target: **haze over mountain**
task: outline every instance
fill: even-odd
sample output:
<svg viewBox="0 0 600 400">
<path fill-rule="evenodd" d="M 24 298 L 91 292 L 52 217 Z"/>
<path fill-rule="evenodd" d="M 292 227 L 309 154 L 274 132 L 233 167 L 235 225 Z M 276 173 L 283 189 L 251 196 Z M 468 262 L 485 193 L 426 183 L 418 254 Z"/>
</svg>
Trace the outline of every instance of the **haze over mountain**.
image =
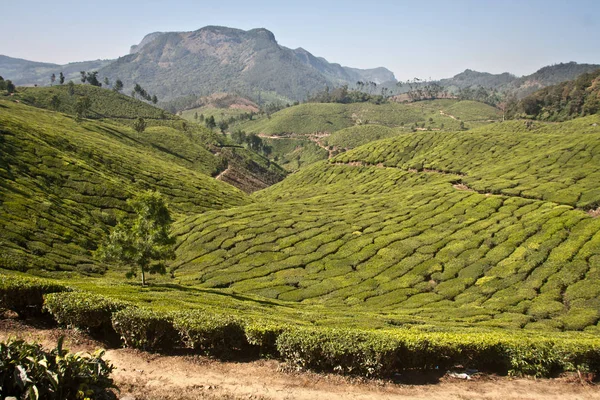
<svg viewBox="0 0 600 400">
<path fill-rule="evenodd" d="M 308 94 L 331 87 L 346 85 L 355 86 L 357 81 L 374 82 L 390 89 L 392 94 L 407 88 L 397 88 L 394 73 L 383 67 L 364 69 L 346 67 L 314 55 L 303 48 L 290 49 L 279 44 L 271 31 L 262 28 L 245 31 L 238 29 L 216 26 L 208 26 L 195 31 L 181 32 L 154 32 L 145 36 L 139 44 L 131 46 L 130 53 L 115 60 L 99 60 L 62 65 L 34 62 L 0 55 L 0 75 L 19 85 L 50 85 L 50 75 L 63 72 L 68 80 L 78 81 L 80 70 L 98 70 L 100 79 L 107 77 L 112 83 L 117 79 L 123 80 L 125 93 L 129 93 L 136 83 L 158 97 L 163 106 L 175 111 L 186 107 L 200 97 L 219 92 L 233 92 L 260 102 L 287 102 L 306 99 Z M 575 78 L 580 74 L 598 69 L 599 65 L 570 62 L 544 67 L 530 75 L 518 77 L 510 73 L 494 74 L 467 69 L 451 78 L 443 79 L 438 82 L 451 92 L 470 87 L 475 88 L 479 86 L 515 93 L 518 97 L 523 97 L 541 88 Z"/>
</svg>

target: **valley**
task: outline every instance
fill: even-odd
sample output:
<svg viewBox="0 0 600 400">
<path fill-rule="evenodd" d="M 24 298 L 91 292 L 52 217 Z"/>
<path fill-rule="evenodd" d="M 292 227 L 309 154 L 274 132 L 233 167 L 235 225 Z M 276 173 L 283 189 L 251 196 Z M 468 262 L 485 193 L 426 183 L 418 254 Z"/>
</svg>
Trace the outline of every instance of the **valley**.
<svg viewBox="0 0 600 400">
<path fill-rule="evenodd" d="M 393 72 L 383 67 L 350 68 L 316 56 L 301 47 L 286 48 L 265 27 L 246 30 L 210 25 L 197 30 L 150 33 L 126 55 L 111 59 L 62 64 L 0 56 L 0 248 L 0 374 L 0 397 L 59 398 L 59 377 L 49 368 L 81 363 L 79 378 L 98 379 L 81 384 L 69 398 L 151 399 L 166 398 L 236 399 L 386 398 L 598 398 L 596 387 L 600 374 L 600 65 L 573 62 L 548 65 L 527 76 L 466 70 L 449 78 L 397 80 Z M 91 360 L 63 351 L 63 335 L 73 351 L 109 350 Z M 51 384 L 38 388 L 33 380 L 51 377 Z M 106 380 L 98 378 L 105 366 Z"/>
</svg>

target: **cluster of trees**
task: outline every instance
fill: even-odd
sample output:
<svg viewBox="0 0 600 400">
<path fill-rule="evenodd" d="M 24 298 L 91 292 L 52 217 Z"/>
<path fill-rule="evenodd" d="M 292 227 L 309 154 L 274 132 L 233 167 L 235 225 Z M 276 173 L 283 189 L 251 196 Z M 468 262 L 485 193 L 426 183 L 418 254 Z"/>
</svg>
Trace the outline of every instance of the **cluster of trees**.
<svg viewBox="0 0 600 400">
<path fill-rule="evenodd" d="M 445 98 L 449 97 L 448 91 L 443 86 L 437 82 L 429 80 L 429 81 L 422 80 L 418 78 L 414 78 L 413 80 L 409 80 L 405 82 L 399 81 L 397 84 L 398 87 L 407 86 L 409 90 L 406 93 L 411 101 L 431 100 L 443 97 Z"/>
<path fill-rule="evenodd" d="M 143 88 L 137 83 L 135 83 L 134 89 L 132 92 L 132 97 L 136 98 L 134 97 L 137 93 L 141 98 L 153 103 L 153 104 L 157 104 L 158 100 L 156 95 L 151 95 Z"/>
<path fill-rule="evenodd" d="M 330 89 L 327 85 L 324 90 L 308 97 L 307 102 L 320 103 L 338 103 L 345 104 L 370 102 L 376 104 L 382 104 L 387 102 L 389 92 L 387 88 L 383 87 L 379 95 L 371 93 L 377 89 L 377 84 L 373 82 L 366 83 L 359 81 L 357 84 L 358 90 L 350 90 L 347 84 L 340 87 L 332 89 Z"/>
<path fill-rule="evenodd" d="M 600 70 L 582 74 L 577 79 L 570 81 L 564 82 L 560 84 L 546 87 L 522 99 L 518 104 L 515 110 L 515 116 L 525 115 L 539 120 L 562 121 L 576 117 L 594 114 L 600 112 Z"/>
<path fill-rule="evenodd" d="M 65 77 L 62 71 L 61 73 L 60 71 L 59 76 L 59 82 L 61 85 L 64 84 L 65 80 Z M 51 87 L 53 85 L 56 80 L 56 75 L 53 73 L 50 78 L 51 83 Z"/>
<path fill-rule="evenodd" d="M 272 147 L 263 142 L 263 140 L 257 135 L 253 133 L 247 134 L 243 131 L 237 130 L 231 134 L 232 140 L 237 144 L 243 145 L 247 145 L 249 149 L 250 149 L 258 153 L 261 153 L 267 157 L 272 153 Z"/>
<path fill-rule="evenodd" d="M 16 87 L 15 86 L 12 82 L 11 80 L 4 80 L 4 79 L 1 75 L 0 77 L 0 90 L 6 90 L 10 95 L 10 93 L 14 93 L 16 91 Z"/>
<path fill-rule="evenodd" d="M 502 102 L 507 100 L 508 94 L 499 92 L 497 89 L 487 88 L 482 87 L 484 86 L 479 86 L 475 88 L 468 87 L 460 89 L 456 97 L 461 100 L 471 100 L 481 102 L 493 106 L 498 106 Z"/>
<path fill-rule="evenodd" d="M 101 87 L 102 83 L 98 80 L 98 76 L 97 78 L 98 72 L 96 71 L 88 72 L 84 71 L 80 71 L 81 81 L 83 83 L 89 83 L 89 84 L 94 86 Z"/>
</svg>

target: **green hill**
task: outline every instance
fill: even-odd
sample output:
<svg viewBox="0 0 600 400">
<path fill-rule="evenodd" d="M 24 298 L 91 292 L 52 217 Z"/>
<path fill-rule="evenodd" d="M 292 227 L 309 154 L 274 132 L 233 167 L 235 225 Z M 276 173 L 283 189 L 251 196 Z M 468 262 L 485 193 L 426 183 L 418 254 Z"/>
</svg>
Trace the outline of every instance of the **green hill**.
<svg viewBox="0 0 600 400">
<path fill-rule="evenodd" d="M 283 179 L 285 172 L 282 168 L 249 150 L 233 146 L 225 137 L 197 124 L 189 122 L 154 106 L 113 91 L 88 85 L 74 85 L 72 95 L 67 85 L 38 88 L 21 88 L 13 98 L 27 104 L 42 108 L 75 115 L 75 106 L 78 100 L 83 97 L 90 99 L 91 107 L 86 114 L 86 118 L 132 127 L 139 117 L 143 118 L 148 127 L 142 134 L 136 134 L 136 140 L 162 151 L 170 154 L 172 161 L 188 168 L 194 168 L 203 173 L 215 176 L 247 192 L 264 188 Z M 58 106 L 53 106 L 52 101 L 53 97 L 58 98 Z"/>
<path fill-rule="evenodd" d="M 258 203 L 180 220 L 178 258 L 174 265 L 179 281 L 207 288 L 218 288 L 316 307 L 323 304 L 330 311 L 346 315 L 350 312 L 382 313 L 402 324 L 427 324 L 446 329 L 467 326 L 563 330 L 595 329 L 600 301 L 598 266 L 600 259 L 600 221 L 589 214 L 600 205 L 600 132 L 570 133 L 569 124 L 547 125 L 534 132 L 520 132 L 521 123 L 492 124 L 469 132 L 428 132 L 408 134 L 371 143 L 299 171 L 282 182 L 254 195 Z M 573 121 L 586 126 L 599 118 Z"/>
<path fill-rule="evenodd" d="M 524 114 L 528 117 L 540 120 L 551 121 L 563 121 L 574 118 L 587 115 L 592 115 L 600 112 L 600 68 L 598 70 L 580 75 L 577 79 L 544 88 L 522 99 L 514 112 Z"/>
<path fill-rule="evenodd" d="M 466 131 L 423 131 L 386 127 L 376 129 L 403 132 L 389 138 L 376 140 L 301 169 L 275 185 L 249 195 L 210 177 L 213 162 L 190 158 L 194 143 L 203 143 L 204 136 L 173 127 L 151 126 L 148 138 L 111 118 L 78 120 L 72 116 L 16 103 L 14 98 L 0 101 L 0 268 L 0 288 L 9 287 L 16 270 L 56 278 L 56 282 L 151 309 L 158 320 L 189 340 L 195 351 L 211 351 L 203 340 L 229 344 L 231 334 L 238 340 L 228 350 L 254 345 L 304 367 L 380 376 L 398 370 L 449 368 L 459 364 L 500 373 L 545 375 L 564 370 L 598 370 L 600 295 L 600 114 L 558 123 L 523 121 L 492 122 Z M 148 187 L 162 191 L 175 214 L 176 259 L 168 264 L 171 274 L 151 277 L 148 288 L 123 280 L 123 268 L 97 264 L 90 253 L 119 215 L 128 212 L 124 200 Z M 388 121 L 400 121 L 418 114 L 458 121 L 476 108 L 473 104 L 450 100 L 397 105 L 411 112 L 388 116 Z M 294 154 L 301 139 L 316 147 L 300 152 L 300 159 L 323 149 L 307 137 L 270 139 L 282 154 Z M 230 160 L 252 154 L 258 166 L 262 157 L 229 144 L 218 134 L 214 146 Z M 363 140 L 352 129 L 370 131 L 371 125 L 348 129 L 345 142 Z M 240 177 L 233 168 L 220 171 L 219 178 L 237 181 Z M 367 110 L 374 116 L 380 109 Z"/>
<path fill-rule="evenodd" d="M 125 126 L 108 121 L 104 122 L 84 119 L 81 123 L 68 115 L 39 109 L 0 99 L 0 131 L 3 151 L 0 157 L 0 199 L 2 206 L 0 217 L 0 240 L 2 244 L 2 267 L 24 270 L 30 269 L 100 271 L 104 269 L 91 259 L 91 253 L 109 225 L 113 224 L 117 216 L 126 210 L 125 200 L 141 190 L 156 189 L 165 195 L 173 210 L 178 215 L 195 214 L 211 209 L 219 209 L 248 203 L 249 199 L 242 191 L 209 177 L 216 167 L 213 154 L 188 137 L 171 128 L 151 127 L 148 133 L 140 134 Z M 186 145 L 204 150 L 188 160 L 185 150 Z"/>
<path fill-rule="evenodd" d="M 404 131 L 378 125 L 359 125 L 347 128 L 335 132 L 328 137 L 324 141 L 328 146 L 332 146 L 336 148 L 351 149 L 373 141 L 396 136 L 402 133 Z"/>
<path fill-rule="evenodd" d="M 330 133 L 359 124 L 375 124 L 390 127 L 404 127 L 408 130 L 413 126 L 424 129 L 436 129 L 457 130 L 460 126 L 461 119 L 467 127 L 478 126 L 490 119 L 498 119 L 501 114 L 493 107 L 478 102 L 449 100 L 443 100 L 423 101 L 403 104 L 391 103 L 378 105 L 369 103 L 337 104 L 333 103 L 306 103 L 284 109 L 275 113 L 270 116 L 236 125 L 237 128 L 250 132 L 272 135 L 291 134 L 309 134 L 319 132 L 326 132 Z"/>
</svg>

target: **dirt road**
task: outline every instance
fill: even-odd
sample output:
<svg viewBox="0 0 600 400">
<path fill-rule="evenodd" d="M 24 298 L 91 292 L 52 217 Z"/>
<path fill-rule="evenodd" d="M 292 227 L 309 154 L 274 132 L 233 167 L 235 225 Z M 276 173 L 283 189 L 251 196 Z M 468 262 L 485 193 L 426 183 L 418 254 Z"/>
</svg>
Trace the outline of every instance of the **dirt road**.
<svg viewBox="0 0 600 400">
<path fill-rule="evenodd" d="M 357 400 L 410 399 L 484 399 L 489 400 L 528 399 L 600 399 L 600 387 L 579 381 L 573 377 L 550 380 L 518 379 L 475 376 L 473 380 L 466 381 L 444 377 L 434 384 L 420 384 L 413 378 L 411 384 L 347 378 L 334 375 L 286 371 L 283 364 L 274 360 L 263 360 L 248 362 L 221 362 L 198 356 L 167 356 L 146 353 L 128 349 L 109 349 L 105 356 L 116 368 L 112 375 L 120 390 L 119 398 L 128 400 L 189 399 L 264 399 L 293 400 L 323 399 L 332 400 L 353 399 Z M 14 320 L 0 320 L 0 340 L 15 337 L 38 341 L 49 347 L 53 346 L 61 335 L 66 336 L 66 347 L 73 351 L 93 351 L 103 345 L 75 331 L 31 327 Z"/>
</svg>

